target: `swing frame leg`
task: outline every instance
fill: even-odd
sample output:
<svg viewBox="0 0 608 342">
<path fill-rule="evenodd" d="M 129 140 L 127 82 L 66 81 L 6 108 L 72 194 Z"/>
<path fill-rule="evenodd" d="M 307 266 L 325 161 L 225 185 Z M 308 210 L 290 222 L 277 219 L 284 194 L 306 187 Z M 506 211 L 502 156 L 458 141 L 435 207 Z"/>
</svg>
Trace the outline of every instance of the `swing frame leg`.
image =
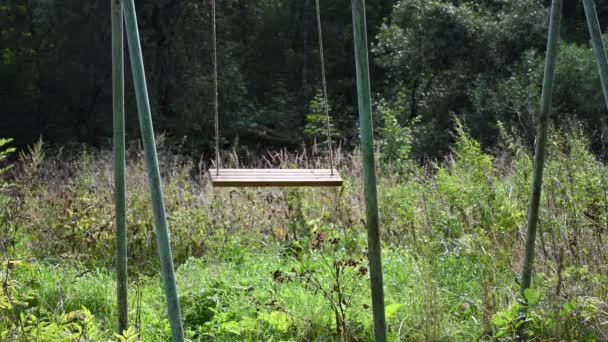
<svg viewBox="0 0 608 342">
<path fill-rule="evenodd" d="M 373 137 L 373 132 L 369 67 L 365 4 L 365 0 L 352 0 L 352 9 L 356 66 L 356 71 L 360 128 L 364 186 L 366 209 L 366 222 L 368 238 L 368 253 L 370 272 L 373 319 L 374 323 L 374 334 L 376 342 L 387 342 L 386 329 L 386 323 L 384 301 L 383 276 L 381 257 L 381 244 L 379 230 L 379 219 Z"/>
<path fill-rule="evenodd" d="M 593 48 L 595 54 L 605 102 L 608 109 L 608 62 L 602 36 L 597 14 L 596 7 L 593 0 L 583 0 L 584 9 Z"/>
<path fill-rule="evenodd" d="M 525 245 L 524 256 L 520 286 L 520 295 L 524 304 L 521 308 L 519 314 L 519 319 L 525 322 L 525 320 L 528 311 L 526 295 L 526 290 L 530 288 L 533 268 L 534 264 L 535 242 L 539 217 L 539 207 L 541 196 L 544 166 L 545 165 L 546 145 L 548 133 L 548 123 L 551 110 L 552 97 L 557 57 L 562 8 L 562 0 L 552 0 L 548 38 L 540 108 L 538 116 L 539 121 L 536 139 L 534 159 L 533 176 L 530 192 L 529 206 L 527 216 L 528 226 Z M 522 338 L 525 333 L 525 323 L 520 325 L 519 334 Z"/>
<path fill-rule="evenodd" d="M 115 211 L 116 235 L 116 264 L 118 321 L 117 328 L 119 335 L 128 329 L 128 289 L 126 213 L 126 194 L 125 161 L 124 81 L 124 53 L 123 0 L 111 0 L 112 49 L 113 106 L 113 133 L 114 157 Z"/>
<path fill-rule="evenodd" d="M 171 327 L 172 338 L 173 342 L 184 342 L 184 334 L 176 285 L 174 268 L 163 197 L 162 187 L 149 101 L 136 15 L 134 0 L 126 0 L 124 17 L 128 43 L 140 125 L 144 150 L 144 157 L 151 195 L 154 218 L 157 234 L 157 242 L 168 314 Z"/>
</svg>

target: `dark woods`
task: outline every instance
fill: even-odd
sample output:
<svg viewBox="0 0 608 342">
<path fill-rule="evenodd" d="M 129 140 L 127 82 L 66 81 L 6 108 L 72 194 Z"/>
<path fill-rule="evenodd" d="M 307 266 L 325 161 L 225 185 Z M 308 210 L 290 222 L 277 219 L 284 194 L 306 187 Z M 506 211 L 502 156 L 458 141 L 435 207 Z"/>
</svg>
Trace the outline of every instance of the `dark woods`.
<svg viewBox="0 0 608 342">
<path fill-rule="evenodd" d="M 386 128 L 389 121 L 411 136 L 412 153 L 417 157 L 436 156 L 448 149 L 456 116 L 487 149 L 500 144 L 500 128 L 532 142 L 534 117 L 537 110 L 547 23 L 547 2 L 534 0 L 508 1 L 413 1 L 368 0 L 368 32 L 372 41 L 372 76 L 378 134 L 385 140 L 396 131 Z M 39 139 L 60 144 L 75 142 L 108 146 L 111 135 L 110 1 L 75 1 L 3 0 L 0 6 L 0 136 L 13 138 L 21 146 Z M 314 6 L 314 0 L 290 1 L 228 0 L 218 1 L 220 116 L 223 147 L 239 144 L 261 148 L 300 147 L 303 141 L 312 142 L 321 80 Z M 156 131 L 166 132 L 171 141 L 180 142 L 197 154 L 212 147 L 213 134 L 211 17 L 209 0 L 153 0 L 136 2 Z M 559 62 L 555 101 L 557 125 L 580 119 L 592 135 L 595 151 L 604 152 L 605 111 L 594 59 L 590 48 L 581 4 L 566 0 L 564 30 Z M 352 142 L 357 136 L 350 0 L 322 0 L 321 4 L 331 111 L 336 139 Z M 139 137 L 129 65 L 126 61 L 127 128 L 130 139 Z M 608 1 L 597 1 L 602 28 L 607 19 Z"/>
<path fill-rule="evenodd" d="M 41 135 L 47 140 L 58 142 L 78 141 L 93 144 L 106 144 L 111 134 L 111 70 L 109 1 L 33 1 L 7 0 L 0 8 L 2 62 L 0 66 L 2 120 L 0 124 L 0 136 L 14 136 L 18 143 L 30 143 Z M 245 143 L 280 144 L 297 145 L 292 132 L 302 132 L 310 101 L 320 86 L 320 69 L 317 44 L 314 0 L 299 1 L 220 1 L 218 7 L 218 21 L 222 131 L 228 140 L 240 135 Z M 147 75 L 157 130 L 178 137 L 186 136 L 198 143 L 206 143 L 212 139 L 212 59 L 210 1 L 186 0 L 136 1 Z M 355 126 L 352 104 L 354 93 L 352 43 L 349 0 L 322 1 L 328 73 L 333 107 L 347 132 Z M 128 128 L 133 138 L 137 127 L 130 73 L 127 69 L 126 82 Z M 369 13 L 370 27 L 378 28 L 382 15 L 382 7 L 371 3 Z M 262 131 L 277 132 L 268 135 Z"/>
</svg>

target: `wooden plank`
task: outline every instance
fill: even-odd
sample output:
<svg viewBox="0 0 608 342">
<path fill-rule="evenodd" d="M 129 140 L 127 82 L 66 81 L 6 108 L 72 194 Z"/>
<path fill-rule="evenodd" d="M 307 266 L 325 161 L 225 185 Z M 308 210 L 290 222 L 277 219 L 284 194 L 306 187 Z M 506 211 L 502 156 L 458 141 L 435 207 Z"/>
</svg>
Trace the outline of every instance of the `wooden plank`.
<svg viewBox="0 0 608 342">
<path fill-rule="evenodd" d="M 209 171 L 212 181 L 213 187 L 279 187 L 302 186 L 341 186 L 343 182 L 338 171 L 334 170 L 333 176 L 330 169 L 219 169 L 219 176 L 214 169 Z"/>
<path fill-rule="evenodd" d="M 214 178 L 214 182 L 258 182 L 256 181 L 265 182 L 291 182 L 289 181 L 298 182 L 327 182 L 340 181 L 340 178 L 336 177 L 312 178 L 297 177 L 287 178 L 277 178 L 255 177 L 245 177 L 241 178 L 227 177 L 218 177 Z"/>
<path fill-rule="evenodd" d="M 231 174 L 226 173 L 217 175 L 217 174 L 210 175 L 214 178 L 250 178 L 254 177 L 259 178 L 266 178 L 270 179 L 277 178 L 328 178 L 339 177 L 339 174 L 333 174 L 335 175 L 327 174 L 268 174 Z"/>
<path fill-rule="evenodd" d="M 213 181 L 213 187 L 335 187 L 342 186 L 342 181 L 340 180 L 309 181 L 301 180 L 275 180 L 271 181 L 255 180 L 243 180 L 233 181 L 217 179 Z"/>
<path fill-rule="evenodd" d="M 270 177 L 248 176 L 237 177 L 223 176 L 215 176 L 214 179 L 221 180 L 236 180 L 234 181 L 243 180 L 249 180 L 247 179 L 256 180 L 263 180 L 267 181 L 278 180 L 330 180 L 339 179 L 339 177 L 282 177 Z"/>
<path fill-rule="evenodd" d="M 332 169 L 219 169 L 219 175 L 226 174 L 331 174 Z M 217 171 L 215 169 L 211 169 L 208 171 L 212 174 L 217 174 Z M 334 174 L 339 174 L 339 172 L 334 169 Z"/>
<path fill-rule="evenodd" d="M 299 182 L 297 183 L 306 182 L 312 183 L 339 182 L 343 181 L 339 178 L 332 178 L 328 177 L 324 178 L 266 178 L 256 177 L 230 178 L 216 177 L 212 179 L 213 183 L 228 182 L 239 182 L 243 183 L 256 182 L 272 182 L 276 183 L 283 182 Z"/>
</svg>

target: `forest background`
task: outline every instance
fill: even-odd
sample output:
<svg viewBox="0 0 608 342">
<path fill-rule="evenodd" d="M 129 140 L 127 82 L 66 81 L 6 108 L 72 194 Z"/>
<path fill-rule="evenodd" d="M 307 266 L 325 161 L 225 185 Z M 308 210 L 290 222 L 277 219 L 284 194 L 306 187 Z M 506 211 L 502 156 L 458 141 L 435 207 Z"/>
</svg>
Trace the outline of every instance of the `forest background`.
<svg viewBox="0 0 608 342">
<path fill-rule="evenodd" d="M 403 133 L 415 159 L 435 158 L 449 151 L 455 116 L 461 119 L 487 151 L 497 146 L 499 126 L 531 143 L 534 135 L 534 114 L 538 108 L 547 26 L 549 1 L 527 0 L 510 1 L 422 0 L 402 1 L 380 0 L 367 2 L 369 35 L 372 45 L 371 61 L 376 127 L 380 134 Z M 13 138 L 20 147 L 42 138 L 49 143 L 64 145 L 76 142 L 96 146 L 109 146 L 112 132 L 111 97 L 110 10 L 108 1 L 32 1 L 5 0 L 0 7 L 0 136 Z M 291 1 L 270 0 L 244 1 L 225 0 L 218 3 L 220 122 L 222 148 L 243 147 L 258 149 L 297 148 L 316 139 L 322 119 L 321 77 L 313 0 Z M 213 145 L 212 46 L 210 5 L 209 1 L 152 0 L 136 1 L 156 132 L 165 134 L 184 152 L 195 154 L 209 153 Z M 580 2 L 569 0 L 564 3 L 564 20 L 552 119 L 559 126 L 575 118 L 583 123 L 591 139 L 594 152 L 605 155 L 606 120 L 602 94 Z M 356 97 L 350 4 L 348 0 L 323 0 L 321 8 L 334 139 L 350 147 L 357 141 Z M 126 73 L 128 139 L 138 138 L 138 127 L 130 74 Z M 602 28 L 608 21 L 608 1 L 596 1 Z"/>
<path fill-rule="evenodd" d="M 524 296 L 530 306 L 524 330 L 520 319 L 519 284 L 532 170 L 532 155 L 547 36 L 549 1 L 529 0 L 367 0 L 382 246 L 388 336 L 391 341 L 424 341 L 519 340 L 523 335 L 530 340 L 608 340 L 608 253 L 603 242 L 608 232 L 608 121 L 594 56 L 580 1 L 564 0 L 562 23 L 533 282 Z M 356 98 L 350 0 L 320 0 L 335 163 L 345 182 L 340 189 L 212 189 L 205 172 L 214 157 L 213 89 L 211 3 L 207 0 L 135 0 L 142 42 L 184 328 L 191 340 L 324 340 L 371 341 L 372 327 Z M 146 174 L 144 170 L 130 66 L 126 58 L 127 184 L 130 330 L 116 338 L 115 211 L 111 144 L 112 114 L 110 0 L 0 0 L 0 340 L 13 341 L 166 341 L 170 339 Z M 327 165 L 326 132 L 314 0 L 218 0 L 220 128 L 225 167 L 319 167 Z M 597 0 L 596 5 L 602 29 L 608 24 L 608 0 Z"/>
</svg>

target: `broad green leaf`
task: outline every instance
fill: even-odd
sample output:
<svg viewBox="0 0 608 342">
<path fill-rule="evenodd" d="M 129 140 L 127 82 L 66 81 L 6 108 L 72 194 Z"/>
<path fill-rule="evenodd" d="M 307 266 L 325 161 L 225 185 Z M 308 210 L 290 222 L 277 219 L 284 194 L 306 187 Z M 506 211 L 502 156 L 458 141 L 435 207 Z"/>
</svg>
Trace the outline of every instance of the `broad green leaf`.
<svg viewBox="0 0 608 342">
<path fill-rule="evenodd" d="M 284 332 L 290 327 L 291 323 L 287 314 L 283 312 L 279 311 L 273 311 L 268 314 L 263 314 L 259 317 L 265 321 L 279 331 Z"/>
<path fill-rule="evenodd" d="M 577 305 L 577 302 L 573 300 L 564 304 L 560 310 L 559 315 L 562 317 L 564 317 L 570 314 L 570 312 L 571 312 L 576 309 Z"/>
<path fill-rule="evenodd" d="M 529 288 L 524 290 L 524 296 L 526 300 L 528 305 L 533 306 L 537 304 L 539 299 L 540 299 L 540 292 Z"/>
<path fill-rule="evenodd" d="M 385 311 L 386 319 L 388 320 L 392 319 L 403 305 L 403 304 L 398 303 L 394 303 L 385 307 Z"/>
<path fill-rule="evenodd" d="M 239 322 L 233 321 L 228 321 L 221 324 L 221 330 L 237 335 L 241 335 L 241 328 L 239 324 Z"/>
</svg>

